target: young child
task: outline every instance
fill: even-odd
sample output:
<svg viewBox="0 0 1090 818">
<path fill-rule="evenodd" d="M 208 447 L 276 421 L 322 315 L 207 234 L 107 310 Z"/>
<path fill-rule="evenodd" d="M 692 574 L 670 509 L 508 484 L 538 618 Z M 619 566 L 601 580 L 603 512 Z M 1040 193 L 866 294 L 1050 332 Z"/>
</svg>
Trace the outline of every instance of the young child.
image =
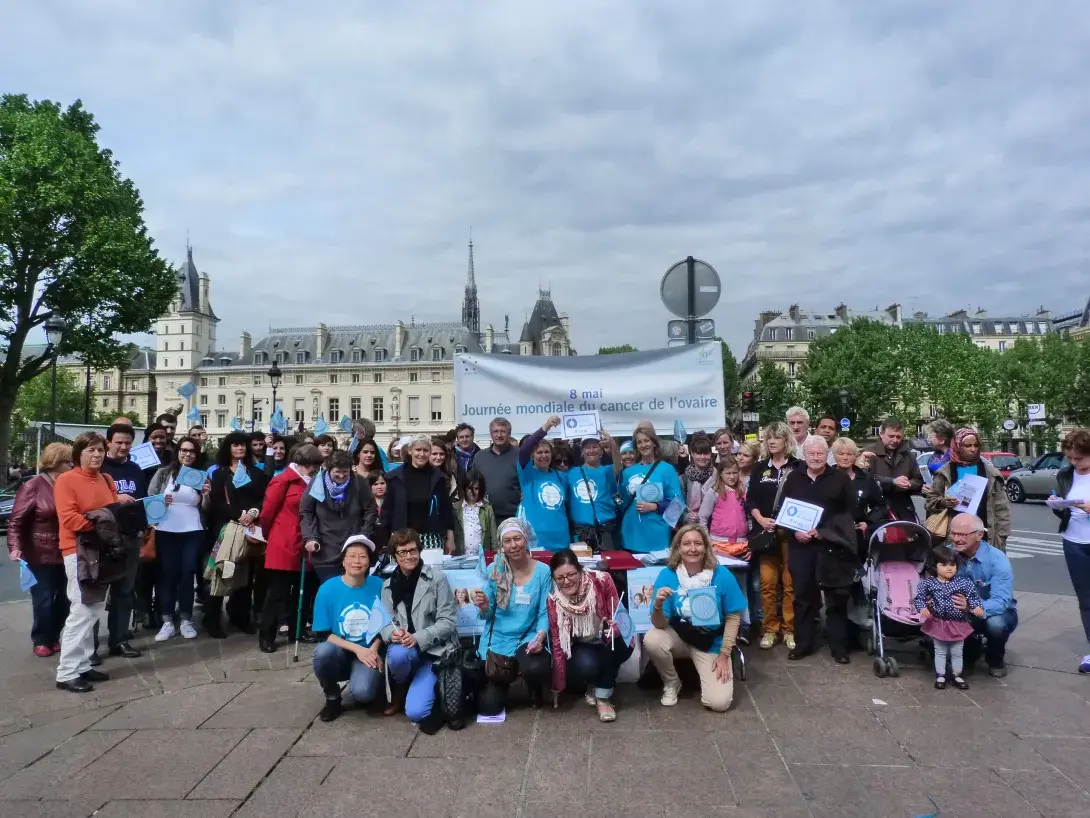
<svg viewBox="0 0 1090 818">
<path fill-rule="evenodd" d="M 382 471 L 375 471 L 367 478 L 378 510 L 380 513 L 386 492 L 387 485 L 385 475 Z"/>
<path fill-rule="evenodd" d="M 983 602 L 971 579 L 958 575 L 958 553 L 950 546 L 938 546 L 930 554 L 936 576 L 928 576 L 920 581 L 913 605 L 923 621 L 921 631 L 933 639 L 935 651 L 934 665 L 936 674 L 935 689 L 945 689 L 947 660 L 949 655 L 954 686 L 965 691 L 969 686 L 962 677 L 964 640 L 974 631 L 967 618 L 970 612 L 976 617 L 984 617 Z M 953 602 L 953 595 L 961 594 L 968 602 L 968 611 L 957 610 Z"/>
<path fill-rule="evenodd" d="M 748 546 L 748 521 L 744 506 L 745 493 L 741 481 L 739 465 L 734 455 L 726 455 L 721 458 L 715 475 L 704 485 L 699 511 L 699 522 L 707 529 L 716 550 L 725 555 L 747 560 L 750 556 Z"/>
</svg>

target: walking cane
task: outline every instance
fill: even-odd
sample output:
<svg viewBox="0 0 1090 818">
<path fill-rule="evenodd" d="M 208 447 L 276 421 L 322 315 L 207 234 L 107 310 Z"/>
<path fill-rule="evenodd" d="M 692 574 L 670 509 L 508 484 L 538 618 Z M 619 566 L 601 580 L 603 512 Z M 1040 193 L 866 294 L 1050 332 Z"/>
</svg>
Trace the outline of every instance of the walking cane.
<svg viewBox="0 0 1090 818">
<path fill-rule="evenodd" d="M 295 634 L 295 640 L 293 656 L 293 662 L 299 662 L 299 649 L 302 625 L 302 615 L 305 590 L 306 572 L 309 561 L 309 552 L 304 551 L 304 555 L 301 562 L 301 566 L 299 588 L 299 599 L 297 609 L 297 614 Z"/>
</svg>

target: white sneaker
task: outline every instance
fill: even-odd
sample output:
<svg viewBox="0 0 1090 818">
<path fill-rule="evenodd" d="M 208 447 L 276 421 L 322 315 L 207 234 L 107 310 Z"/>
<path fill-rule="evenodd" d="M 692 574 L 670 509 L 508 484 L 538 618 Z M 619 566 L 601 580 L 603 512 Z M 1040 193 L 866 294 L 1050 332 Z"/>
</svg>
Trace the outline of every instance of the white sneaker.
<svg viewBox="0 0 1090 818">
<path fill-rule="evenodd" d="M 164 623 L 159 631 L 154 638 L 154 642 L 164 642 L 175 636 L 175 628 L 172 621 L 168 619 Z"/>
<path fill-rule="evenodd" d="M 195 639 L 198 635 L 197 631 L 191 620 L 182 620 L 179 626 L 179 630 L 182 637 L 186 639 Z"/>
<path fill-rule="evenodd" d="M 672 684 L 666 684 L 659 702 L 663 706 L 673 706 L 677 704 L 679 699 L 679 694 L 682 687 L 680 679 Z"/>
</svg>

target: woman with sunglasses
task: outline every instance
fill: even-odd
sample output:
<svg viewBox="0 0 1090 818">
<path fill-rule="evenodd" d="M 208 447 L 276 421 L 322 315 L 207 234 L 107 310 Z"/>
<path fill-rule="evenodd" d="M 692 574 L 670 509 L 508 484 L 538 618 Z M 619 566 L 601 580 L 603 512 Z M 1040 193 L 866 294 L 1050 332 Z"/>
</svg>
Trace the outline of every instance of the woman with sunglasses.
<svg viewBox="0 0 1090 818">
<path fill-rule="evenodd" d="M 193 623 L 194 583 L 198 568 L 199 555 L 205 538 L 205 527 L 201 511 L 202 500 L 211 492 L 211 482 L 205 478 L 201 492 L 179 483 L 177 479 L 181 467 L 196 468 L 200 452 L 197 440 L 187 437 L 179 441 L 176 461 L 157 470 L 149 485 L 149 496 L 162 494 L 167 507 L 166 516 L 154 526 L 158 575 L 155 588 L 159 614 L 162 619 L 162 626 L 154 638 L 158 642 L 165 642 L 176 634 L 174 619 L 176 606 L 179 622 L 177 630 L 185 639 L 196 639 L 197 631 Z"/>
</svg>

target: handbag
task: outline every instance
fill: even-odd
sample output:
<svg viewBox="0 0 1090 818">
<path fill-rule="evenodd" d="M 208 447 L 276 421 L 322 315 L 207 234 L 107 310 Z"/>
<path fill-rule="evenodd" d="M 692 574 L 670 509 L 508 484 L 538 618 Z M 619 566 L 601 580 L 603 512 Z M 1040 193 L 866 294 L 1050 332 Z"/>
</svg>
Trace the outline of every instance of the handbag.
<svg viewBox="0 0 1090 818">
<path fill-rule="evenodd" d="M 465 728 L 465 716 L 467 709 L 465 690 L 467 686 L 464 679 L 463 668 L 466 653 L 472 649 L 458 647 L 433 664 L 437 680 L 437 697 L 440 711 L 448 727 L 452 730 L 459 730 Z M 473 658 L 477 659 L 476 652 L 472 650 Z"/>
<path fill-rule="evenodd" d="M 496 613 L 493 612 L 490 622 L 489 638 L 486 650 L 486 657 L 484 665 L 485 676 L 490 681 L 500 684 L 509 685 L 517 679 L 518 673 L 517 658 L 505 656 L 490 651 Z M 522 641 L 527 637 L 534 626 L 535 622 L 531 622 L 518 640 L 517 645 L 521 645 Z"/>
<path fill-rule="evenodd" d="M 925 519 L 925 526 L 931 533 L 937 537 L 945 539 L 948 535 L 949 531 L 950 516 L 946 510 L 933 513 Z"/>
<path fill-rule="evenodd" d="M 156 531 L 154 527 L 150 527 L 144 530 L 139 553 L 139 560 L 142 562 L 153 562 L 156 558 Z"/>
<path fill-rule="evenodd" d="M 695 649 L 705 653 L 709 652 L 715 640 L 723 629 L 712 629 L 695 626 L 690 622 L 675 615 L 668 620 L 670 626 L 686 644 Z"/>
<path fill-rule="evenodd" d="M 759 527 L 759 530 L 749 538 L 749 549 L 752 555 L 758 555 L 774 552 L 780 548 L 785 536 L 782 532 L 774 528 L 771 532 Z M 778 484 L 773 505 L 773 519 L 780 503 L 787 472 L 786 463 L 778 479 Z"/>
</svg>

